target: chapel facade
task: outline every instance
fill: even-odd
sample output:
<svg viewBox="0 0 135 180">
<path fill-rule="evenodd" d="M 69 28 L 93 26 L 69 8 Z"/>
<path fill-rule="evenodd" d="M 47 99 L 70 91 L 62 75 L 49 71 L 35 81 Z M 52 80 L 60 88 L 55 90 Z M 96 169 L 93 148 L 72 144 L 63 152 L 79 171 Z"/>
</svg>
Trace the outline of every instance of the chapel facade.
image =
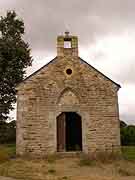
<svg viewBox="0 0 135 180">
<path fill-rule="evenodd" d="M 114 152 L 120 150 L 120 124 L 119 119 L 118 96 L 118 91 L 121 86 L 110 79 L 79 57 L 78 52 L 78 38 L 66 32 L 65 35 L 57 37 L 57 55 L 54 59 L 27 78 L 17 86 L 17 129 L 16 150 L 18 155 L 22 155 L 26 154 L 34 156 L 36 155 L 41 157 L 50 154 L 64 152 L 82 152 L 92 154 L 96 152 Z"/>
</svg>

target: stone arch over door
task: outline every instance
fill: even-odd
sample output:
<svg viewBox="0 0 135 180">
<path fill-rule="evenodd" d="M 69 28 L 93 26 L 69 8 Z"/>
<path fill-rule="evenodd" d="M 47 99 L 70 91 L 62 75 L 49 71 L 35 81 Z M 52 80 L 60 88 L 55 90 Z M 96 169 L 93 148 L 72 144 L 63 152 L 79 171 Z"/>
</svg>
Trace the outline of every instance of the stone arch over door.
<svg viewBox="0 0 135 180">
<path fill-rule="evenodd" d="M 81 116 L 81 120 L 82 132 L 82 152 L 87 153 L 88 153 L 88 144 L 87 140 L 88 142 L 87 136 L 88 138 L 88 123 L 90 119 L 89 118 L 89 113 L 87 111 L 83 111 L 84 107 L 83 108 L 80 106 L 73 106 L 72 108 L 69 106 L 56 106 L 56 108 L 54 112 L 51 112 L 49 113 L 51 118 L 53 121 L 52 120 L 53 128 L 53 132 L 52 130 L 54 139 L 52 146 L 53 144 L 53 152 L 58 152 L 57 145 L 57 117 L 63 112 L 75 112 L 79 115 Z"/>
<path fill-rule="evenodd" d="M 80 99 L 76 92 L 70 88 L 65 88 L 60 94 L 58 98 L 57 103 L 59 105 L 72 105 L 70 106 L 75 105 L 76 105 L 80 103 Z"/>
<path fill-rule="evenodd" d="M 89 121 L 89 117 L 88 112 L 86 109 L 88 109 L 87 105 L 85 108 L 81 103 L 82 100 L 81 99 L 79 96 L 79 93 L 75 90 L 71 88 L 68 87 L 64 89 L 58 94 L 55 106 L 54 107 L 53 111 L 49 112 L 49 116 L 51 120 L 51 124 L 53 124 L 53 134 L 54 140 L 52 146 L 54 151 L 57 152 L 57 117 L 63 112 L 75 112 L 79 115 L 81 116 L 82 128 L 82 151 L 86 153 L 88 152 L 87 137 L 87 133 L 88 129 L 87 122 Z M 73 100 L 71 101 L 68 100 L 72 97 L 73 97 Z M 67 98 L 68 96 L 69 98 L 69 99 Z"/>
</svg>

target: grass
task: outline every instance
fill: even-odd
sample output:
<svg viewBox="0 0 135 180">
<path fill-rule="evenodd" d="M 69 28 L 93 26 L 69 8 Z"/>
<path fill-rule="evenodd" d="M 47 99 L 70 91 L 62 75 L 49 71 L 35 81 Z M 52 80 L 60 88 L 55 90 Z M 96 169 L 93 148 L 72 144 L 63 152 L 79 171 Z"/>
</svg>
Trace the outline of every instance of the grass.
<svg viewBox="0 0 135 180">
<path fill-rule="evenodd" d="M 15 148 L 15 144 L 8 144 L 4 145 L 0 145 L 0 163 L 2 163 L 6 161 L 12 159 L 10 158 L 15 158 L 15 154 L 16 152 Z"/>
<path fill-rule="evenodd" d="M 49 155 L 47 158 L 48 163 L 50 163 L 51 164 L 56 162 L 57 158 L 57 157 L 54 153 L 53 155 Z"/>
<path fill-rule="evenodd" d="M 4 144 L 0 145 L 0 158 L 2 153 L 2 155 L 7 154 L 10 158 L 14 158 L 15 157 L 16 149 L 15 144 Z M 130 160 L 134 161 L 135 159 L 135 146 L 122 146 L 122 154 L 124 158 L 124 159 L 129 160 Z M 52 155 L 48 157 L 48 162 L 51 163 L 55 163 L 55 162 L 57 158 L 56 159 L 55 155 Z M 86 159 L 83 155 L 82 162 L 83 160 L 85 161 Z M 87 165 L 87 162 L 86 163 Z"/>
<path fill-rule="evenodd" d="M 123 146 L 122 149 L 122 153 L 125 160 L 135 161 L 135 146 Z"/>
<path fill-rule="evenodd" d="M 91 157 L 85 154 L 84 154 L 80 156 L 79 165 L 82 166 L 91 166 L 95 163 L 93 159 L 89 158 Z"/>
<path fill-rule="evenodd" d="M 15 156 L 16 151 L 16 147 L 15 144 L 3 144 L 1 145 L 0 143 L 0 152 L 3 151 L 4 151 L 10 155 L 13 156 Z"/>
<path fill-rule="evenodd" d="M 91 176 L 93 172 L 102 177 L 104 175 L 109 176 L 113 175 L 117 175 L 121 177 L 131 176 L 135 176 L 135 147 L 131 146 L 122 147 L 122 152 L 123 158 L 121 159 L 117 159 L 113 156 L 110 157 L 110 161 L 106 160 L 107 156 L 103 154 L 100 154 L 100 158 L 99 161 L 96 160 L 87 155 L 82 155 L 76 159 L 72 158 L 71 159 L 67 158 L 62 159 L 55 156 L 56 155 L 49 156 L 45 159 L 36 159 L 34 160 L 15 158 L 15 145 L 13 144 L 9 144 L 5 145 L 0 145 L 0 176 L 7 176 L 24 180 L 42 180 L 46 177 L 54 178 L 57 177 L 56 180 L 66 180 L 72 179 L 72 175 L 76 177 L 76 174 L 82 175 L 84 170 L 85 174 L 90 177 Z"/>
<path fill-rule="evenodd" d="M 133 173 L 131 172 L 130 171 L 123 168 L 118 168 L 118 173 L 122 176 L 134 176 L 135 174 L 131 174 Z"/>
</svg>

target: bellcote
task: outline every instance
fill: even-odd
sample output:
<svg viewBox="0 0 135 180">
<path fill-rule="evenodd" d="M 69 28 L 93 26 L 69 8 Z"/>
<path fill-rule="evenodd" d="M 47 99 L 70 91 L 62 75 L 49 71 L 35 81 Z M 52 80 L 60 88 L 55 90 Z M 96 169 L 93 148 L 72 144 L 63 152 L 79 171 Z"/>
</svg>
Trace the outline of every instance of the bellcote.
<svg viewBox="0 0 135 180">
<path fill-rule="evenodd" d="M 61 36 L 58 36 L 57 39 L 57 56 L 78 56 L 78 40 L 77 36 L 73 36 L 68 33 L 70 32 L 65 32 L 65 35 Z"/>
</svg>

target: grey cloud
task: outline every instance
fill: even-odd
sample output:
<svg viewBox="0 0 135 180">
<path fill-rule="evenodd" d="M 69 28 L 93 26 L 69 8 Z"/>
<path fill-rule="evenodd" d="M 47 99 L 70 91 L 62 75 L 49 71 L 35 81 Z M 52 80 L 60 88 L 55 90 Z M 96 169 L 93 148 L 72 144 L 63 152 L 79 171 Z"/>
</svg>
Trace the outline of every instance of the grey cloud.
<svg viewBox="0 0 135 180">
<path fill-rule="evenodd" d="M 34 1 L 30 0 L 28 1 L 18 1 L 16 5 L 16 9 L 18 13 L 23 17 L 26 25 L 26 35 L 25 37 L 28 41 L 33 51 L 44 51 L 45 55 L 48 51 L 53 54 L 56 52 L 56 39 L 57 35 L 61 34 L 67 29 L 79 37 L 79 43 L 80 47 L 86 46 L 86 48 L 94 43 L 96 39 L 101 38 L 107 34 L 120 34 L 124 31 L 132 29 L 135 29 L 134 23 L 135 13 L 134 9 L 135 5 L 135 2 L 131 0 L 113 0 L 115 1 L 107 0 L 101 0 L 103 1 L 95 0 L 84 0 L 86 1 L 78 0 L 71 0 L 67 1 L 63 0 L 56 1 L 52 0 L 45 0 Z M 120 69 L 119 73 L 112 72 L 112 77 L 116 78 L 120 83 L 127 82 L 133 83 L 135 82 L 133 74 L 134 71 L 130 72 L 130 64 L 124 71 L 120 66 L 119 69 Z"/>
<path fill-rule="evenodd" d="M 52 0 L 48 0 L 44 1 L 45 0 L 31 1 L 33 0 L 25 1 L 21 0 L 15 1 L 8 1 L 6 2 L 13 2 L 11 8 L 16 10 L 21 17 L 23 17 L 26 25 L 26 35 L 25 37 L 29 42 L 33 50 L 34 49 L 45 49 L 49 51 L 54 51 L 54 41 L 57 35 L 63 32 L 67 28 L 73 33 L 78 35 L 80 38 L 80 42 L 82 46 L 93 42 L 95 37 L 100 37 L 106 33 L 110 33 L 120 31 L 126 28 L 134 22 L 135 13 L 134 9 L 135 5 L 134 1 L 126 0 L 113 1 L 109 0 L 101 0 L 103 1 L 95 0 L 86 0 L 84 1 L 80 0 L 76 0 L 72 1 L 72 0 L 67 1 L 63 0 L 56 1 Z"/>
<path fill-rule="evenodd" d="M 132 59 L 134 60 L 130 63 L 129 64 L 125 69 L 120 69 L 115 75 L 114 73 L 114 78 L 115 76 L 118 80 L 119 78 L 119 81 L 123 84 L 130 84 L 135 85 L 135 61 L 133 64 L 133 62 L 135 59 Z"/>
<path fill-rule="evenodd" d="M 135 126 L 135 116 L 131 114 L 127 113 L 122 113 L 124 114 L 120 114 L 120 120 L 124 121 L 128 124 L 134 124 Z"/>
<path fill-rule="evenodd" d="M 15 10 L 19 16 L 24 19 L 26 30 L 25 28 L 26 33 L 24 38 L 28 41 L 32 50 L 33 54 L 36 54 L 35 52 L 40 52 L 43 58 L 47 54 L 54 54 L 56 51 L 56 39 L 57 35 L 61 34 L 67 29 L 73 34 L 79 37 L 80 48 L 86 48 L 91 45 L 95 43 L 97 39 L 102 39 L 102 37 L 108 34 L 118 35 L 124 31 L 135 31 L 135 1 L 131 0 L 81 0 L 37 0 L 1 0 L 0 3 L 1 14 L 4 14 L 6 10 Z M 120 65 L 117 69 L 118 74 L 115 71 L 116 64 L 111 67 L 113 69 L 110 73 L 110 75 L 120 82 L 124 83 L 125 79 L 127 83 L 135 83 L 134 76 L 135 68 L 135 64 L 133 59 L 129 61 L 129 65 L 123 70 Z M 127 115 L 122 115 L 123 119 L 132 119 L 129 114 Z M 96 58 L 105 55 L 99 52 Z M 37 56 L 41 55 L 37 53 Z M 107 73 L 104 71 L 105 75 Z M 113 63 L 117 63 L 116 61 Z"/>
</svg>

